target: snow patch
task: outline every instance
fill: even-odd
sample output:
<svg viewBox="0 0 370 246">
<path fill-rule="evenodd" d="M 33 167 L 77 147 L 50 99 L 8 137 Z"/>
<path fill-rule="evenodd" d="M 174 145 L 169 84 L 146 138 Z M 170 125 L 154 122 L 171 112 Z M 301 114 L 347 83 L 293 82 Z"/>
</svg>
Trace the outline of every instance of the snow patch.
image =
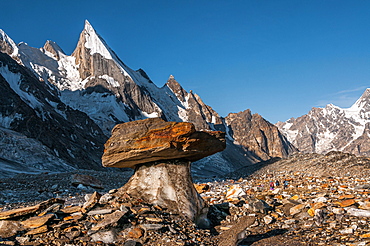
<svg viewBox="0 0 370 246">
<path fill-rule="evenodd" d="M 107 93 L 103 94 L 94 92 L 90 94 L 86 93 L 83 93 L 83 91 L 73 91 L 65 90 L 61 92 L 60 99 L 67 105 L 68 105 L 74 109 L 79 110 L 87 114 L 103 131 L 108 137 L 112 128 L 118 123 L 126 122 L 130 120 L 124 110 L 128 107 L 121 102 L 117 102 L 116 97 L 112 94 Z"/>
<path fill-rule="evenodd" d="M 8 68 L 8 66 L 2 66 L 4 67 L 0 67 L 0 73 L 5 79 L 8 83 L 12 89 L 14 91 L 19 95 L 24 102 L 34 109 L 38 108 L 42 108 L 42 103 L 38 101 L 39 100 L 32 95 L 20 89 L 21 80 L 21 76 L 20 74 L 11 72 Z"/>
<path fill-rule="evenodd" d="M 115 81 L 113 77 L 111 77 L 106 74 L 103 75 L 98 77 L 99 78 L 101 78 L 107 81 L 109 85 L 113 86 L 114 87 L 120 87 L 120 86 L 119 82 Z"/>
<path fill-rule="evenodd" d="M 141 114 L 146 118 L 154 118 L 159 117 L 159 114 L 156 112 L 149 113 L 142 111 L 141 110 Z"/>
</svg>

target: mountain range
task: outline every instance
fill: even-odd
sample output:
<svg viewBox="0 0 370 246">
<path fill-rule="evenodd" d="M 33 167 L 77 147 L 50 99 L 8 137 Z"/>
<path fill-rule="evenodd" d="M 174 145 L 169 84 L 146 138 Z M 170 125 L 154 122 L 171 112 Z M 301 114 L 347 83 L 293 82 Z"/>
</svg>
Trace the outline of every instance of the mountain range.
<svg viewBox="0 0 370 246">
<path fill-rule="evenodd" d="M 307 114 L 297 118 L 292 118 L 285 122 L 279 122 L 276 124 L 292 144 L 302 152 L 307 153 L 320 153 L 324 154 L 331 151 L 340 151 L 354 154 L 358 156 L 370 156 L 370 89 L 366 89 L 360 98 L 349 108 L 341 108 L 329 103 L 325 108 L 312 108 Z"/>
<path fill-rule="evenodd" d="M 111 129 L 119 123 L 154 117 L 160 117 L 168 121 L 185 121 L 194 123 L 197 130 L 221 130 L 227 133 L 227 147 L 225 151 L 203 159 L 193 164 L 193 174 L 201 176 L 213 176 L 230 172 L 249 165 L 276 157 L 286 157 L 297 150 L 277 128 L 258 114 L 253 114 L 248 110 L 222 117 L 209 106 L 205 104 L 199 96 L 193 92 L 184 90 L 171 74 L 163 87 L 156 86 L 142 69 L 134 70 L 128 67 L 107 44 L 87 20 L 85 24 L 73 54 L 67 55 L 54 41 L 47 41 L 42 48 L 31 47 L 23 42 L 16 44 L 4 31 L 0 29 L 0 82 L 2 89 L 0 93 L 0 167 L 3 176 L 10 176 L 21 172 L 64 171 L 79 169 L 108 170 L 100 165 L 104 142 L 110 137 Z"/>
</svg>

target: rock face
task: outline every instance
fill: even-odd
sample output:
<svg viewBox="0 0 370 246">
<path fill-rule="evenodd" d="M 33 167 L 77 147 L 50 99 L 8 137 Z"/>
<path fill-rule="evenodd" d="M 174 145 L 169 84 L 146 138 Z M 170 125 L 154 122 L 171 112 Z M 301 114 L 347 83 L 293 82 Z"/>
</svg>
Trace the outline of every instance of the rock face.
<svg viewBox="0 0 370 246">
<path fill-rule="evenodd" d="M 190 172 L 190 162 L 195 161 L 225 149 L 226 144 L 223 132 L 202 132 L 196 131 L 193 124 L 184 122 L 167 122 L 159 118 L 151 118 L 149 119 L 125 123 L 116 126 L 112 132 L 112 136 L 105 145 L 105 150 L 102 159 L 103 165 L 107 167 L 135 167 L 135 173 L 125 185 L 119 190 L 123 195 L 127 194 L 131 197 L 142 200 L 148 203 L 158 205 L 167 209 L 171 212 L 179 214 L 200 224 L 207 224 L 206 220 L 199 219 L 208 211 L 204 211 L 204 203 L 198 194 L 193 184 Z"/>
<path fill-rule="evenodd" d="M 246 110 L 238 113 L 231 113 L 226 117 L 225 121 L 230 130 L 230 134 L 234 139 L 234 143 L 243 146 L 249 152 L 253 153 L 254 157 L 264 160 L 268 160 L 272 157 L 278 157 L 282 158 L 286 157 L 290 154 L 297 151 L 297 150 L 280 132 L 276 126 L 267 121 L 261 116 L 257 114 L 252 115 L 250 110 Z"/>
<path fill-rule="evenodd" d="M 189 161 L 195 161 L 225 149 L 226 143 L 223 132 L 215 131 L 200 132 L 195 130 L 193 123 L 181 122 L 167 122 L 159 118 L 149 118 L 149 119 L 130 122 L 117 125 L 112 131 L 112 137 L 105 143 L 105 149 L 102 159 L 104 167 L 133 167 L 138 164 L 146 163 L 156 161 L 176 159 L 183 159 Z"/>
<path fill-rule="evenodd" d="M 368 143 L 369 135 L 370 117 L 370 89 L 366 89 L 362 96 L 349 108 L 343 109 L 334 105 L 330 104 L 323 108 L 312 108 L 309 113 L 296 119 L 292 118 L 285 122 L 279 122 L 276 124 L 279 128 L 287 137 L 289 141 L 301 151 L 307 153 L 326 153 L 332 151 L 342 151 L 362 156 L 370 156 L 370 147 Z"/>
<path fill-rule="evenodd" d="M 1 100 L 0 105 L 0 133 L 2 137 L 0 139 L 0 145 L 6 145 L 0 151 L 3 160 L 7 162 L 9 166 L 6 170 L 16 169 L 17 166 L 24 166 L 24 171 L 53 170 L 53 164 L 55 164 L 55 171 L 71 170 L 77 167 L 83 168 L 102 169 L 100 165 L 100 157 L 103 151 L 102 147 L 106 139 L 99 127 L 84 113 L 73 109 L 62 102 L 55 91 L 46 84 L 42 82 L 31 72 L 25 67 L 20 65 L 4 53 L 0 53 L 0 85 L 2 89 L 0 93 Z M 18 163 L 23 158 L 16 155 L 23 153 L 19 146 L 29 146 L 28 149 L 35 149 L 40 148 L 40 150 L 31 154 L 30 162 Z"/>
</svg>

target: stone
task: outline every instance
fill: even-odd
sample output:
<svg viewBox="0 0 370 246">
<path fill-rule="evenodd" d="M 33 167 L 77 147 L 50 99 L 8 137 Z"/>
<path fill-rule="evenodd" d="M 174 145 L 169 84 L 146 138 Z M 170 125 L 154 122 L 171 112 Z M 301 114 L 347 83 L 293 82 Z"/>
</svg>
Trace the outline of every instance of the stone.
<svg viewBox="0 0 370 246">
<path fill-rule="evenodd" d="M 17 234 L 17 232 L 23 230 L 22 226 L 19 221 L 5 220 L 1 220 L 0 223 L 0 238 L 6 238 L 11 237 Z"/>
<path fill-rule="evenodd" d="M 226 198 L 229 199 L 237 199 L 241 197 L 242 196 L 246 195 L 245 191 L 238 185 L 234 185 L 230 187 L 226 194 Z"/>
<path fill-rule="evenodd" d="M 103 167 L 127 167 L 134 168 L 135 165 L 151 162 L 176 159 L 182 159 L 190 161 L 195 161 L 223 150 L 226 148 L 225 133 L 217 131 L 196 131 L 193 123 L 183 122 L 167 122 L 159 118 L 148 118 L 148 119 L 129 122 L 116 125 L 112 131 L 112 135 L 105 145 L 105 149 L 102 158 Z"/>
<path fill-rule="evenodd" d="M 163 219 L 154 217 L 153 218 L 151 217 L 145 217 L 145 220 L 149 222 L 154 222 L 159 223 L 163 222 Z"/>
<path fill-rule="evenodd" d="M 99 200 L 101 196 L 98 192 L 94 192 L 90 197 L 84 204 L 81 210 L 81 211 L 85 213 L 92 209 L 99 201 Z"/>
<path fill-rule="evenodd" d="M 163 228 L 164 226 L 161 224 L 140 224 L 140 227 L 144 229 L 145 231 L 148 230 L 159 230 Z"/>
<path fill-rule="evenodd" d="M 111 200 L 113 199 L 113 195 L 109 193 L 104 194 L 101 198 L 100 197 L 99 203 L 103 204 L 107 203 Z"/>
<path fill-rule="evenodd" d="M 353 199 L 346 199 L 348 200 L 344 200 L 336 202 L 336 204 L 337 204 L 342 207 L 348 207 L 356 203 L 357 202 Z"/>
<path fill-rule="evenodd" d="M 353 234 L 354 230 L 353 228 L 346 228 L 339 231 L 341 234 Z"/>
<path fill-rule="evenodd" d="M 272 209 L 271 208 L 264 200 L 258 199 L 250 199 L 246 200 L 247 204 L 246 204 L 248 208 L 252 210 L 253 212 L 257 212 L 266 214 L 268 210 Z"/>
<path fill-rule="evenodd" d="M 315 215 L 315 209 L 313 208 L 309 208 L 311 209 L 308 209 L 307 213 L 312 217 Z"/>
<path fill-rule="evenodd" d="M 71 177 L 71 184 L 77 187 L 78 185 L 89 186 L 93 188 L 101 189 L 103 188 L 102 183 L 101 181 L 94 177 L 89 175 L 81 174 L 73 174 Z"/>
<path fill-rule="evenodd" d="M 43 216 L 35 216 L 30 218 L 26 220 L 21 222 L 22 225 L 26 228 L 36 228 L 44 225 L 50 220 L 56 216 L 53 214 L 47 214 Z"/>
<path fill-rule="evenodd" d="M 117 235 L 115 231 L 113 230 L 110 230 L 106 231 L 99 231 L 91 235 L 91 238 L 92 242 L 100 242 L 100 241 L 107 244 L 111 244 L 115 242 L 117 237 Z"/>
<path fill-rule="evenodd" d="M 195 189 L 196 189 L 199 194 L 210 191 L 210 186 L 207 184 L 194 184 Z"/>
<path fill-rule="evenodd" d="M 43 225 L 43 226 L 37 228 L 30 231 L 25 234 L 26 235 L 33 235 L 47 232 L 48 230 L 48 229 L 47 225 Z"/>
<path fill-rule="evenodd" d="M 125 246 L 137 246 L 142 245 L 142 244 L 134 240 L 128 240 L 122 245 Z"/>
<path fill-rule="evenodd" d="M 359 208 L 362 209 L 366 210 L 370 210 L 370 202 L 368 201 L 364 201 L 366 202 L 357 202 L 360 204 Z"/>
<path fill-rule="evenodd" d="M 128 236 L 129 238 L 138 239 L 143 236 L 144 231 L 140 228 L 135 227 L 134 229 L 133 227 L 133 229 L 129 231 Z"/>
<path fill-rule="evenodd" d="M 91 216 L 92 215 L 97 215 L 108 214 L 112 213 L 112 209 L 96 209 L 98 210 L 93 210 L 88 212 L 87 215 Z"/>
<path fill-rule="evenodd" d="M 268 215 L 267 215 L 263 217 L 264 223 L 267 224 L 271 224 L 274 220 L 274 218 Z"/>
<path fill-rule="evenodd" d="M 370 217 L 370 211 L 368 210 L 359 209 L 351 208 L 347 208 L 346 210 L 347 214 L 352 215 L 350 216 L 361 217 Z"/>
<path fill-rule="evenodd" d="M 111 225 L 118 222 L 126 213 L 122 211 L 115 211 L 114 213 L 105 215 L 102 221 L 101 220 L 98 224 L 91 228 L 93 230 L 98 230 L 102 229 L 107 226 Z"/>
<path fill-rule="evenodd" d="M 218 237 L 218 244 L 219 246 L 232 245 L 236 245 L 237 241 L 243 238 L 238 237 L 240 233 L 241 233 L 247 228 L 253 225 L 256 220 L 256 218 L 255 217 L 247 216 L 242 216 L 237 223 L 228 230 L 224 231 Z"/>
<path fill-rule="evenodd" d="M 195 222 L 198 217 L 202 216 L 202 210 L 205 206 L 204 202 L 197 192 L 193 184 L 190 172 L 190 162 L 195 161 L 225 149 L 226 145 L 225 133 L 217 131 L 209 131 L 205 132 L 197 131 L 192 123 L 182 122 L 167 122 L 159 118 L 147 118 L 149 119 L 130 122 L 117 125 L 112 131 L 112 135 L 105 145 L 105 150 L 102 159 L 103 166 L 110 167 L 128 167 L 135 168 L 135 173 L 125 185 L 116 192 L 122 196 L 127 195 L 138 200 L 151 204 L 167 208 L 169 212 L 178 214 Z"/>
<path fill-rule="evenodd" d="M 295 215 L 301 212 L 302 210 L 305 206 L 304 204 L 299 204 L 295 206 L 290 208 L 290 215 L 294 216 Z"/>
<path fill-rule="evenodd" d="M 5 211 L 0 212 L 0 220 L 4 219 L 8 219 L 26 215 L 34 213 L 38 212 L 36 211 L 41 211 L 53 204 L 56 203 L 64 203 L 64 200 L 59 199 L 55 198 L 51 198 L 53 199 L 48 200 L 34 206 L 27 207 L 21 208 Z"/>
<path fill-rule="evenodd" d="M 79 206 L 69 206 L 71 207 L 66 207 L 61 209 L 60 211 L 64 212 L 62 213 L 70 214 L 74 213 L 79 212 L 81 211 L 81 207 Z"/>
</svg>

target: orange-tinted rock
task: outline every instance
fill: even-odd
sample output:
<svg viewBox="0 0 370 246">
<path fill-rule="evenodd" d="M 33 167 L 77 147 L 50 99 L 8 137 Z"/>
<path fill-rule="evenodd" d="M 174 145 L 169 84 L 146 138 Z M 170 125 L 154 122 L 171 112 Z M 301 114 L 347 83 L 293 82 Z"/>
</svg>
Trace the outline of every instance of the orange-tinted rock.
<svg viewBox="0 0 370 246">
<path fill-rule="evenodd" d="M 347 207 L 352 205 L 356 203 L 354 199 L 346 199 L 348 200 L 339 201 L 335 203 L 342 207 Z"/>
<path fill-rule="evenodd" d="M 60 210 L 64 213 L 69 214 L 70 214 L 74 213 L 79 212 L 81 211 L 81 207 L 79 206 L 69 206 L 71 207 L 66 207 Z"/>
<path fill-rule="evenodd" d="M 366 233 L 359 236 L 362 238 L 370 238 L 370 233 Z"/>
<path fill-rule="evenodd" d="M 310 208 L 307 212 L 312 218 L 315 214 L 315 209 L 314 208 Z"/>
<path fill-rule="evenodd" d="M 25 234 L 26 235 L 33 235 L 43 233 L 48 231 L 47 225 L 45 225 L 40 227 L 39 227 L 30 231 Z"/>
<path fill-rule="evenodd" d="M 138 228 L 133 228 L 133 229 L 129 231 L 128 236 L 130 238 L 138 239 L 138 238 L 142 237 L 144 233 L 143 230 L 144 229 Z"/>
<path fill-rule="evenodd" d="M 176 159 L 184 159 L 190 161 L 195 161 L 218 152 L 224 150 L 226 146 L 225 135 L 223 132 L 215 131 L 196 131 L 193 123 L 183 122 L 167 122 L 159 118 L 149 118 L 149 119 L 134 121 L 116 125 L 112 131 L 112 137 L 106 142 L 104 153 L 102 159 L 103 166 L 108 167 L 128 167 L 133 168 L 136 164 L 140 164 L 157 161 Z"/>
<path fill-rule="evenodd" d="M 313 204 L 312 205 L 313 210 L 314 209 L 318 209 L 322 208 L 326 206 L 326 204 L 322 202 L 318 202 Z"/>
<path fill-rule="evenodd" d="M 196 189 L 199 194 L 206 192 L 208 192 L 210 190 L 210 186 L 207 184 L 194 184 L 195 189 Z"/>
<path fill-rule="evenodd" d="M 46 214 L 48 215 L 40 216 L 35 216 L 30 218 L 26 220 L 21 222 L 22 225 L 26 228 L 36 228 L 45 225 L 48 221 L 54 217 L 54 214 Z"/>
<path fill-rule="evenodd" d="M 350 194 L 352 195 L 341 195 L 337 198 L 341 200 L 346 199 L 353 199 L 354 197 L 354 195 Z"/>
<path fill-rule="evenodd" d="M 56 203 L 64 203 L 64 200 L 54 198 L 49 200 L 48 200 L 34 206 L 33 206 L 22 208 L 15 209 L 6 211 L 0 212 L 0 220 L 2 219 L 6 219 L 13 218 L 17 217 L 34 213 L 38 211 L 41 211 L 53 204 Z"/>
</svg>

